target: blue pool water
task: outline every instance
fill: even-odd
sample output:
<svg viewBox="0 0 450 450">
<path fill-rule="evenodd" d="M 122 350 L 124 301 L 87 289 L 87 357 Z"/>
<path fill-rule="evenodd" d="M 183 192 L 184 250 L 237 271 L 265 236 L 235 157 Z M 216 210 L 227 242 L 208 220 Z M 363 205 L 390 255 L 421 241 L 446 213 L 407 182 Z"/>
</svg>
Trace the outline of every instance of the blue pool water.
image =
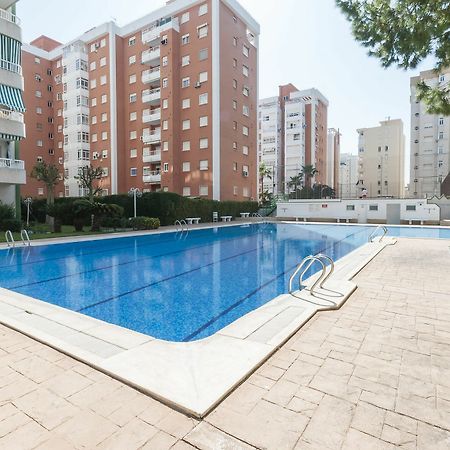
<svg viewBox="0 0 450 450">
<path fill-rule="evenodd" d="M 30 247 L 0 252 L 0 286 L 90 316 L 165 340 L 176 341 L 192 341 L 209 336 L 248 312 L 257 308 L 278 295 L 286 292 L 289 277 L 298 263 L 305 256 L 322 251 L 337 260 L 366 242 L 373 228 L 368 226 L 293 224 L 257 224 L 249 226 L 233 226 L 190 231 L 188 235 L 167 233 Z M 450 238 L 450 229 L 407 227 L 389 227 L 389 235 Z"/>
</svg>

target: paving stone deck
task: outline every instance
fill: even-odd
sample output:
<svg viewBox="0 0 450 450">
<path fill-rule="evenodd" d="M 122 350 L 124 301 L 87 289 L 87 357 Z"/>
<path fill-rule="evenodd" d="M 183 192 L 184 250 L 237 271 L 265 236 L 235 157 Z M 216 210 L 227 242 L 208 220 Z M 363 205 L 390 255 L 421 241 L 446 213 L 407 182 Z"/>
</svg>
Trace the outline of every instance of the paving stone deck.
<svg viewBox="0 0 450 450">
<path fill-rule="evenodd" d="M 450 241 L 402 239 L 396 245 L 385 248 L 355 279 L 359 288 L 340 310 L 320 313 L 298 332 L 268 361 L 202 421 L 192 419 L 73 359 L 8 328 L 0 326 L 0 449 L 157 449 L 306 449 L 432 449 L 450 449 Z"/>
</svg>

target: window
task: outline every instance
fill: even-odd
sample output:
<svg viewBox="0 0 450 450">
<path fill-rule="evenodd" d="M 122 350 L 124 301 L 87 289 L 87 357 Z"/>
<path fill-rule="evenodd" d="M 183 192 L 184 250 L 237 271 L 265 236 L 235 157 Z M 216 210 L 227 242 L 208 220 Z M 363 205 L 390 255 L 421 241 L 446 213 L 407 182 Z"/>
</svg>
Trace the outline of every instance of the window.
<svg viewBox="0 0 450 450">
<path fill-rule="evenodd" d="M 248 77 L 249 75 L 249 70 L 248 66 L 244 65 L 243 64 L 242 71 L 244 76 Z"/>
<path fill-rule="evenodd" d="M 39 196 L 40 194 L 40 196 L 44 195 L 44 188 L 38 188 L 37 192 Z"/>
<path fill-rule="evenodd" d="M 246 86 L 244 86 L 243 89 L 243 95 L 247 97 L 249 96 L 249 88 Z"/>
<path fill-rule="evenodd" d="M 235 100 L 232 101 L 232 106 L 235 111 L 237 108 L 237 101 Z"/>
<path fill-rule="evenodd" d="M 182 165 L 182 172 L 190 172 L 190 162 L 183 162 Z"/>
<path fill-rule="evenodd" d="M 182 79 L 182 88 L 185 88 L 190 86 L 190 77 L 186 77 Z"/>
<path fill-rule="evenodd" d="M 89 143 L 89 133 L 87 132 L 78 132 L 77 135 L 77 140 L 78 142 Z M 66 136 L 65 137 L 66 139 Z"/>
<path fill-rule="evenodd" d="M 369 205 L 369 211 L 378 211 L 378 205 Z"/>
<path fill-rule="evenodd" d="M 167 173 L 168 171 L 169 173 L 169 165 L 168 163 L 164 163 L 163 166 L 163 171 Z"/>
<path fill-rule="evenodd" d="M 128 43 L 129 46 L 134 46 L 136 43 L 136 36 L 133 36 L 129 38 Z"/>
<path fill-rule="evenodd" d="M 233 46 L 236 47 L 237 45 L 237 37 L 233 37 Z"/>
<path fill-rule="evenodd" d="M 137 168 L 130 168 L 130 176 L 137 176 Z"/>
<path fill-rule="evenodd" d="M 249 128 L 247 126 L 243 126 L 242 129 L 243 135 L 248 136 L 249 134 Z"/>
<path fill-rule="evenodd" d="M 135 121 L 137 118 L 137 113 L 135 112 L 130 112 L 129 119 L 131 121 Z"/>
<path fill-rule="evenodd" d="M 388 151 L 389 150 L 389 146 L 386 145 L 385 147 L 385 151 Z"/>
<path fill-rule="evenodd" d="M 164 67 L 168 65 L 168 58 L 167 56 L 163 56 L 162 59 L 162 66 Z"/>
<path fill-rule="evenodd" d="M 233 130 L 237 130 L 237 122 L 235 121 L 233 121 Z"/>
<path fill-rule="evenodd" d="M 199 148 L 202 149 L 207 149 L 208 147 L 208 138 L 201 138 L 199 142 Z"/>
<path fill-rule="evenodd" d="M 168 151 L 169 149 L 168 141 L 164 141 L 163 144 L 163 151 Z"/>
<path fill-rule="evenodd" d="M 200 170 L 208 170 L 208 160 L 200 160 L 199 165 Z"/>
<path fill-rule="evenodd" d="M 137 156 L 137 149 L 130 149 L 130 158 L 136 158 Z"/>
<path fill-rule="evenodd" d="M 406 205 L 406 211 L 416 211 L 416 205 Z"/>
<path fill-rule="evenodd" d="M 96 87 L 96 79 L 91 79 L 90 83 L 91 87 L 91 89 L 97 88 Z M 66 87 L 65 88 L 66 90 Z"/>
<path fill-rule="evenodd" d="M 237 150 L 237 143 L 235 140 L 233 143 L 233 150 Z"/>
<path fill-rule="evenodd" d="M 42 114 L 42 108 L 40 107 L 36 107 L 36 113 L 38 114 Z"/>
<path fill-rule="evenodd" d="M 183 187 L 183 196 L 189 196 L 191 195 L 191 191 L 190 187 Z"/>
<path fill-rule="evenodd" d="M 199 8 L 198 12 L 198 16 L 203 16 L 201 15 L 207 14 L 208 10 L 208 6 L 206 2 L 205 4 L 200 5 Z"/>
<path fill-rule="evenodd" d="M 100 78 L 100 83 L 101 85 L 105 85 L 107 82 L 107 77 L 106 75 L 102 75 Z"/>
<path fill-rule="evenodd" d="M 440 118 L 439 119 L 439 125 L 443 125 L 444 123 L 444 118 L 442 117 Z"/>
<path fill-rule="evenodd" d="M 76 79 L 76 88 L 78 89 L 80 88 L 85 89 L 87 90 L 89 86 L 89 83 L 87 79 L 85 78 L 80 77 Z"/>
<path fill-rule="evenodd" d="M 92 98 L 91 101 L 91 106 L 94 107 L 97 105 L 97 100 L 96 98 Z"/>
<path fill-rule="evenodd" d="M 189 65 L 190 61 L 190 55 L 186 55 L 182 57 L 181 63 L 182 67 Z"/>
<path fill-rule="evenodd" d="M 203 38 L 207 37 L 208 33 L 208 24 L 204 24 L 197 27 L 197 30 L 198 38 Z"/>
<path fill-rule="evenodd" d="M 101 103 L 104 104 L 107 102 L 107 94 L 103 94 L 101 97 Z"/>
<path fill-rule="evenodd" d="M 129 57 L 129 65 L 131 65 L 135 63 L 136 63 L 136 55 L 133 55 Z"/>
<path fill-rule="evenodd" d="M 188 12 L 186 12 L 182 14 L 181 18 L 180 23 L 183 24 L 189 21 L 190 17 L 190 13 Z"/>
<path fill-rule="evenodd" d="M 35 95 L 37 98 L 41 98 L 42 96 L 42 92 L 38 90 L 35 91 Z"/>
<path fill-rule="evenodd" d="M 300 135 L 301 134 L 297 133 L 293 135 L 293 140 L 295 141 L 300 140 Z"/>
<path fill-rule="evenodd" d="M 208 124 L 208 116 L 201 116 L 199 119 L 199 126 L 202 127 L 207 126 Z"/>
<path fill-rule="evenodd" d="M 185 109 L 190 108 L 190 98 L 186 98 L 188 99 L 183 99 L 182 102 L 182 109 Z"/>
<path fill-rule="evenodd" d="M 40 58 L 36 57 L 35 56 L 34 60 L 36 64 L 40 64 Z"/>
<path fill-rule="evenodd" d="M 244 177 L 248 177 L 249 175 L 249 169 L 248 165 L 243 165 L 242 168 L 242 174 Z"/>
<path fill-rule="evenodd" d="M 90 64 L 90 71 L 92 71 L 96 69 L 96 61 L 92 61 Z"/>
<path fill-rule="evenodd" d="M 445 80 L 445 75 L 440 75 L 439 78 L 439 82 L 444 82 Z"/>
<path fill-rule="evenodd" d="M 248 155 L 249 153 L 249 147 L 245 145 L 242 148 L 243 153 L 244 155 Z"/>
<path fill-rule="evenodd" d="M 445 134 L 441 131 L 440 130 L 438 138 L 441 139 L 443 139 L 444 135 Z"/>
<path fill-rule="evenodd" d="M 97 142 L 98 138 L 96 133 L 93 133 L 91 136 L 91 142 Z"/>
<path fill-rule="evenodd" d="M 168 120 L 163 120 L 162 125 L 162 129 L 164 130 L 168 130 Z"/>
<path fill-rule="evenodd" d="M 188 118 L 187 120 L 183 120 L 182 124 L 182 128 L 183 130 L 187 130 L 190 129 L 190 121 Z"/>
<path fill-rule="evenodd" d="M 43 145 L 43 141 L 41 140 L 37 140 L 36 144 L 38 147 L 42 147 Z"/>
<path fill-rule="evenodd" d="M 191 149 L 190 146 L 190 141 L 183 141 L 182 144 L 182 151 L 189 151 Z"/>
<path fill-rule="evenodd" d="M 135 131 L 130 131 L 130 140 L 138 139 L 137 138 L 137 132 Z"/>
<path fill-rule="evenodd" d="M 89 123 L 89 118 L 87 114 L 77 114 L 77 124 L 80 125 L 78 124 L 88 125 Z M 66 118 L 65 119 L 66 121 Z M 65 124 L 66 126 L 66 123 Z"/>
<path fill-rule="evenodd" d="M 135 93 L 133 93 L 129 95 L 129 102 L 132 103 L 136 102 L 137 100 L 137 94 Z"/>
<path fill-rule="evenodd" d="M 347 205 L 346 208 L 347 211 L 354 211 L 355 209 L 355 205 Z"/>
<path fill-rule="evenodd" d="M 106 46 L 106 39 L 104 38 L 102 39 L 101 39 L 100 43 L 100 47 L 102 47 L 102 48 Z"/>
<path fill-rule="evenodd" d="M 88 66 L 87 62 L 81 59 L 77 59 L 75 64 L 76 70 L 79 70 L 88 71 Z"/>
<path fill-rule="evenodd" d="M 199 95 L 199 105 L 203 105 L 208 104 L 208 93 L 204 93 Z"/>
<path fill-rule="evenodd" d="M 439 168 L 443 167 L 443 161 L 441 160 L 438 161 L 438 166 Z"/>
<path fill-rule="evenodd" d="M 236 79 L 233 79 L 232 84 L 234 89 L 237 89 L 237 86 L 238 84 Z"/>
<path fill-rule="evenodd" d="M 106 122 L 107 120 L 107 113 L 102 113 L 102 114 L 101 118 L 102 122 Z"/>
<path fill-rule="evenodd" d="M 243 45 L 243 54 L 245 57 L 249 57 L 250 48 L 245 45 Z"/>
<path fill-rule="evenodd" d="M 189 33 L 182 35 L 181 41 L 182 45 L 184 45 L 188 44 L 190 40 Z"/>
<path fill-rule="evenodd" d="M 238 166 L 237 162 L 233 162 L 233 171 L 237 171 L 238 167 Z"/>
<path fill-rule="evenodd" d="M 69 141 L 69 137 L 68 135 L 64 135 L 64 145 L 67 145 Z"/>
<path fill-rule="evenodd" d="M 199 50 L 199 61 L 202 61 L 208 59 L 208 49 L 207 48 Z"/>
<path fill-rule="evenodd" d="M 167 109 L 168 107 L 168 99 L 163 99 L 162 102 L 162 107 L 163 109 Z"/>
<path fill-rule="evenodd" d="M 163 78 L 162 81 L 162 88 L 167 88 L 168 86 L 168 78 Z"/>
<path fill-rule="evenodd" d="M 248 106 L 247 105 L 243 105 L 242 110 L 243 115 L 248 117 L 249 115 L 250 110 Z"/>
<path fill-rule="evenodd" d="M 42 79 L 40 75 L 36 73 L 34 78 L 35 78 L 36 81 L 41 82 Z"/>
<path fill-rule="evenodd" d="M 200 185 L 199 188 L 199 195 L 202 196 L 207 196 L 208 194 L 208 186 L 204 186 Z"/>
</svg>

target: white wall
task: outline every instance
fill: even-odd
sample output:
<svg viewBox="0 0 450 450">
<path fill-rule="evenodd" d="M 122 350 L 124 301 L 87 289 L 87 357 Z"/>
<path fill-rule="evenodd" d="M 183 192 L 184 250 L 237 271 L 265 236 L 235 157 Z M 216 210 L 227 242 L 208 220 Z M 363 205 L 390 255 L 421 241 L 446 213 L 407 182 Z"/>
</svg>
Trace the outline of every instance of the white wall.
<svg viewBox="0 0 450 450">
<path fill-rule="evenodd" d="M 279 202 L 277 205 L 277 217 L 308 219 L 328 219 L 332 220 L 341 219 L 352 219 L 362 223 L 373 221 L 382 221 L 386 220 L 386 204 L 400 204 L 400 217 L 402 221 L 427 221 L 438 222 L 440 218 L 440 211 L 438 205 L 428 204 L 426 200 L 414 199 L 361 199 L 341 200 L 337 199 L 335 200 L 292 200 L 288 202 Z M 416 211 L 406 211 L 406 205 L 415 205 Z M 378 207 L 378 211 L 370 210 L 370 206 L 376 206 Z"/>
</svg>

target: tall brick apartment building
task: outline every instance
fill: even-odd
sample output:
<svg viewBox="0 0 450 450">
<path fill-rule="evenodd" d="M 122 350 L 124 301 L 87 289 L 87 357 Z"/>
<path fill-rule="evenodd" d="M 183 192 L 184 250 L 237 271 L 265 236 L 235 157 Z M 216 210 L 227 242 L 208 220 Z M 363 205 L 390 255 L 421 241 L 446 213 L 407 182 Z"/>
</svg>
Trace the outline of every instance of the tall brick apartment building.
<svg viewBox="0 0 450 450">
<path fill-rule="evenodd" d="M 111 22 L 95 27 L 67 44 L 62 44 L 43 35 L 23 48 L 27 137 L 22 144 L 22 154 L 29 174 L 37 161 L 45 160 L 61 167 L 61 181 L 57 187 L 57 196 L 77 196 L 84 195 L 75 178 L 81 166 L 89 164 L 103 168 L 101 186 L 105 195 L 127 192 L 133 186 L 145 191 L 171 191 L 187 196 L 198 196 L 223 200 L 257 199 L 257 69 L 259 24 L 234 0 L 176 0 L 167 2 L 165 6 L 123 27 Z M 22 190 L 23 195 L 44 195 L 43 186 L 28 176 L 27 184 Z"/>
</svg>

